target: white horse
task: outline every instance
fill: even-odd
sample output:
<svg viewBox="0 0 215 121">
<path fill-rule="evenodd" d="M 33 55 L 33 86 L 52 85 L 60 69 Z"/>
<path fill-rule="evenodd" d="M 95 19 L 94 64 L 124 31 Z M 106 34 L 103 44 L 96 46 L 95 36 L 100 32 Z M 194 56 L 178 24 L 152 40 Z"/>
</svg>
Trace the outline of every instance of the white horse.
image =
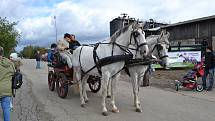
<svg viewBox="0 0 215 121">
<path fill-rule="evenodd" d="M 168 65 L 167 56 L 168 58 L 167 54 L 169 46 L 169 42 L 168 40 L 169 36 L 169 32 L 168 34 L 164 34 L 163 31 L 160 35 L 156 35 L 150 36 L 146 38 L 147 44 L 149 48 L 149 52 L 148 54 L 149 56 L 154 55 L 156 58 L 161 60 L 161 62 L 160 64 L 165 67 Z M 134 103 L 136 110 L 136 112 L 142 112 L 140 103 L 138 94 L 139 92 L 139 86 L 140 80 L 142 80 L 146 70 L 147 70 L 148 66 L 149 65 L 141 65 L 129 66 L 128 64 L 127 68 L 130 74 L 133 89 L 134 99 Z M 133 54 L 135 57 L 133 58 L 138 59 L 143 58 L 143 56 L 137 51 L 132 50 L 134 49 L 130 49 L 130 50 Z M 108 97 L 110 97 L 112 95 L 110 94 L 111 80 L 108 86 Z M 131 46 L 130 48 L 132 48 Z"/>
<path fill-rule="evenodd" d="M 110 40 L 108 40 L 103 43 L 99 43 L 96 50 L 95 51 L 94 47 L 84 46 L 78 47 L 73 53 L 73 58 L 72 58 L 74 73 L 74 79 L 81 80 L 79 82 L 80 94 L 81 106 L 84 106 L 85 104 L 88 100 L 85 87 L 87 79 L 89 75 L 94 75 L 101 76 L 102 85 L 102 114 L 107 117 L 108 113 L 106 106 L 107 86 L 109 82 L 110 79 L 113 79 L 111 92 L 112 96 L 111 99 L 112 111 L 115 112 L 119 112 L 119 111 L 115 104 L 115 99 L 114 95 L 116 82 L 117 81 L 119 77 L 119 73 L 122 69 L 124 67 L 125 63 L 124 61 L 120 61 L 105 65 L 100 68 L 101 74 L 99 72 L 99 68 L 92 68 L 96 66 L 93 56 L 95 56 L 96 51 L 97 55 L 96 59 L 98 60 L 98 58 L 103 59 L 101 58 L 109 57 L 115 55 L 124 55 L 130 44 L 134 44 L 141 54 L 145 56 L 148 54 L 148 47 L 146 44 L 145 36 L 144 36 L 143 32 L 139 27 L 138 22 L 137 24 L 136 22 L 132 24 L 124 27 L 124 28 L 117 32 L 112 36 Z M 82 73 L 85 72 L 84 74 Z"/>
</svg>

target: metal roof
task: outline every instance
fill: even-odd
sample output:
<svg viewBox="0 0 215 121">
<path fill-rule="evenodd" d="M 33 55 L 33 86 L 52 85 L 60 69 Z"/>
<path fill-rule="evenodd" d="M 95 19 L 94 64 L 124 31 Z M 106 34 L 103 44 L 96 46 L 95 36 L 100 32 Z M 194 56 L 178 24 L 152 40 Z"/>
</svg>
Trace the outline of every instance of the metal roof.
<svg viewBox="0 0 215 121">
<path fill-rule="evenodd" d="M 166 28 L 175 26 L 182 25 L 186 24 L 191 23 L 202 21 L 213 19 L 215 19 L 215 15 L 211 15 L 213 16 L 209 16 L 195 19 L 185 21 L 172 24 L 162 27 L 162 28 Z"/>
</svg>

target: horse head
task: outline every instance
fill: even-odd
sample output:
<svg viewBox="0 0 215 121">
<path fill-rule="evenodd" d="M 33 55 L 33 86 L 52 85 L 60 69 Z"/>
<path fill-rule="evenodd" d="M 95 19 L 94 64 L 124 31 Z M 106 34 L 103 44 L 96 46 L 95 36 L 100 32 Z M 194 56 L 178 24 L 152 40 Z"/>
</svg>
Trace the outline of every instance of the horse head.
<svg viewBox="0 0 215 121">
<path fill-rule="evenodd" d="M 168 39 L 170 35 L 170 34 L 169 32 L 165 33 L 163 30 L 158 38 L 158 41 L 156 45 L 158 51 L 158 55 L 159 59 L 163 60 L 160 62 L 160 65 L 164 67 L 165 69 L 168 65 L 168 52 L 169 46 L 170 44 Z"/>
<path fill-rule="evenodd" d="M 135 21 L 132 26 L 132 29 L 130 37 L 130 42 L 129 44 L 134 46 L 136 47 L 136 51 L 139 51 L 140 52 L 142 56 L 147 56 L 147 53 L 148 55 L 149 50 L 145 37 L 145 32 L 142 30 L 143 24 L 138 22 L 139 21 Z"/>
</svg>

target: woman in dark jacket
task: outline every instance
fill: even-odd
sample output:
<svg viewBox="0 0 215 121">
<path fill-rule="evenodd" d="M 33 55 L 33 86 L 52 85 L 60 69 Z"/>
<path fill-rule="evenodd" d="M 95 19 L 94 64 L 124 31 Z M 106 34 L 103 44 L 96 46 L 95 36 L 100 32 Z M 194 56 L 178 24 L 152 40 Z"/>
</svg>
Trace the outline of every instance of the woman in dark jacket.
<svg viewBox="0 0 215 121">
<path fill-rule="evenodd" d="M 211 91 L 213 87 L 214 81 L 215 64 L 215 56 L 213 52 L 212 47 L 210 47 L 210 46 L 206 48 L 205 61 L 205 72 L 203 77 L 202 78 L 203 83 L 203 87 L 206 91 L 206 83 L 207 77 L 209 74 L 209 85 L 207 89 L 207 91 Z"/>
<path fill-rule="evenodd" d="M 66 33 L 65 35 L 64 33 L 64 39 L 68 41 L 69 43 L 69 49 L 74 50 L 79 46 L 81 46 L 81 44 L 75 39 L 75 35 Z"/>
</svg>

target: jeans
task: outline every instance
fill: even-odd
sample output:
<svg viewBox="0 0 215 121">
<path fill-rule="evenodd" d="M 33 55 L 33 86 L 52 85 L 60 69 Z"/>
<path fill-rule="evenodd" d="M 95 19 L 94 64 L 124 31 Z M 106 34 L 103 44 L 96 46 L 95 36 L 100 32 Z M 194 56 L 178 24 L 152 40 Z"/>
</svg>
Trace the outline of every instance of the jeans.
<svg viewBox="0 0 215 121">
<path fill-rule="evenodd" d="M 10 103 L 11 105 L 11 97 L 9 96 L 4 97 L 0 98 L 0 100 L 1 106 L 3 111 L 4 121 L 10 121 L 10 116 L 11 108 Z"/>
<path fill-rule="evenodd" d="M 211 68 L 213 69 L 205 69 L 204 75 L 203 75 L 202 79 L 203 83 L 203 87 L 206 88 L 206 82 L 208 74 L 209 76 L 209 88 L 213 88 L 214 80 L 214 76 L 215 68 Z"/>
<path fill-rule="evenodd" d="M 36 69 L 40 69 L 40 61 L 37 61 Z"/>
</svg>

